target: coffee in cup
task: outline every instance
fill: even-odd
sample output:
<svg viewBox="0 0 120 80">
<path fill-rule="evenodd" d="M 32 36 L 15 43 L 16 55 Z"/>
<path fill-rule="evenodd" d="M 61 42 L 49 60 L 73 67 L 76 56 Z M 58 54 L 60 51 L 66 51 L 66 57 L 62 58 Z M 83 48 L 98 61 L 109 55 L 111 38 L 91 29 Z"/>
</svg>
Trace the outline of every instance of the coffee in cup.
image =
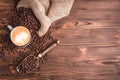
<svg viewBox="0 0 120 80">
<path fill-rule="evenodd" d="M 28 44 L 29 44 L 29 43 L 31 39 L 31 33 L 30 32 L 26 27 L 22 26 L 18 26 L 14 28 L 11 28 L 13 27 L 9 25 L 7 26 L 11 31 L 10 36 L 11 40 L 15 45 L 20 46 L 24 46 Z"/>
</svg>

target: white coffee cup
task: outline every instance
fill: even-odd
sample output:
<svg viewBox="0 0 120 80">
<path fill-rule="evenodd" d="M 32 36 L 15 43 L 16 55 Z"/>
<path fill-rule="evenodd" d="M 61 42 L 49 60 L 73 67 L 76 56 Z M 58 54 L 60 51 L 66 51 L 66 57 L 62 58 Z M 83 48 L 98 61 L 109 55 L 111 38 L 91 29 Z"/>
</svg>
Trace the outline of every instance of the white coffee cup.
<svg viewBox="0 0 120 80">
<path fill-rule="evenodd" d="M 29 44 L 31 40 L 31 33 L 30 32 L 26 27 L 22 26 L 18 26 L 14 28 L 10 25 L 6 26 L 9 27 L 7 28 L 11 30 L 10 34 L 10 38 L 13 43 L 17 46 L 24 46 L 29 45 Z"/>
</svg>

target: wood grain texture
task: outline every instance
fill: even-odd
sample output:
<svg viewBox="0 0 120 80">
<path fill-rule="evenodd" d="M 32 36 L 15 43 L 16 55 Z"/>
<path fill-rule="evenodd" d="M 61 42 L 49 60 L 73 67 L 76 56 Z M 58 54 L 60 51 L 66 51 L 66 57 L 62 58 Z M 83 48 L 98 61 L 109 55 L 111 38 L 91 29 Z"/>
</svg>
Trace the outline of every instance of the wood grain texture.
<svg viewBox="0 0 120 80">
<path fill-rule="evenodd" d="M 21 79 L 26 80 L 119 80 L 120 78 L 120 4 L 120 0 L 75 0 L 75 2 L 71 11 L 70 15 L 64 18 L 53 23 L 52 35 L 59 39 L 61 43 L 60 43 L 58 47 L 54 48 L 53 50 L 48 53 L 48 60 L 43 64 L 41 64 L 40 70 L 33 73 L 27 74 L 22 74 L 14 75 L 8 72 L 10 70 L 6 67 L 8 66 L 1 65 L 0 68 L 0 80 L 6 79 L 13 80 L 17 80 Z M 1 0 L 0 3 L 0 12 L 1 10 L 0 17 L 0 25 L 2 25 L 6 23 L 7 22 L 6 18 L 6 14 L 10 8 L 11 6 L 12 8 L 13 4 L 10 0 Z M 4 33 L 5 35 L 5 33 L 2 28 L 2 26 L 0 26 L 0 35 Z"/>
</svg>

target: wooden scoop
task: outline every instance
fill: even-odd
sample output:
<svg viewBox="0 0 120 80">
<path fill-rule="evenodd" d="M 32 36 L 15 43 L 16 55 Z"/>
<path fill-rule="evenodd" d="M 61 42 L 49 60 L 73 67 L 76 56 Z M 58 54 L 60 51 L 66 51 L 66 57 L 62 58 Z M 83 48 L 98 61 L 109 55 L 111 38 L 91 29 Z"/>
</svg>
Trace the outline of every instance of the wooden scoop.
<svg viewBox="0 0 120 80">
<path fill-rule="evenodd" d="M 58 40 L 56 43 L 54 43 L 44 51 L 43 52 L 38 54 L 38 56 L 36 56 L 32 54 L 28 56 L 20 62 L 20 63 L 16 68 L 17 72 L 22 73 L 28 73 L 32 71 L 37 69 L 39 66 L 39 60 L 49 51 L 55 47 L 56 47 L 59 42 Z"/>
</svg>

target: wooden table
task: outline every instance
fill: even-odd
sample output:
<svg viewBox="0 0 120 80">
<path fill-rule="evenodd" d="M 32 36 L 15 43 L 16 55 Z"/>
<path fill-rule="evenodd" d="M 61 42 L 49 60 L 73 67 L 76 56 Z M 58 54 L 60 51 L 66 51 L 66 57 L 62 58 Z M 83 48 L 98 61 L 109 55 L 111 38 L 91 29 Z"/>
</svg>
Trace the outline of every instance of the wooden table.
<svg viewBox="0 0 120 80">
<path fill-rule="evenodd" d="M 6 79 L 13 80 L 17 80 L 21 79 L 26 80 L 120 80 L 120 0 L 75 0 L 75 2 L 71 11 L 70 16 L 68 16 L 60 20 L 53 23 L 53 35 L 61 41 L 61 42 L 58 47 L 54 48 L 52 51 L 48 53 L 48 59 L 45 63 L 41 65 L 41 70 L 38 71 L 34 73 L 18 75 L 8 75 L 6 74 L 0 75 L 0 80 Z M 6 20 L 6 13 L 11 9 L 9 8 L 13 6 L 13 1 L 11 0 L 0 0 L 0 26 L 1 28 L 3 24 L 7 23 Z M 2 69 L 0 69 L 0 73 L 5 72 L 4 65 Z"/>
</svg>

